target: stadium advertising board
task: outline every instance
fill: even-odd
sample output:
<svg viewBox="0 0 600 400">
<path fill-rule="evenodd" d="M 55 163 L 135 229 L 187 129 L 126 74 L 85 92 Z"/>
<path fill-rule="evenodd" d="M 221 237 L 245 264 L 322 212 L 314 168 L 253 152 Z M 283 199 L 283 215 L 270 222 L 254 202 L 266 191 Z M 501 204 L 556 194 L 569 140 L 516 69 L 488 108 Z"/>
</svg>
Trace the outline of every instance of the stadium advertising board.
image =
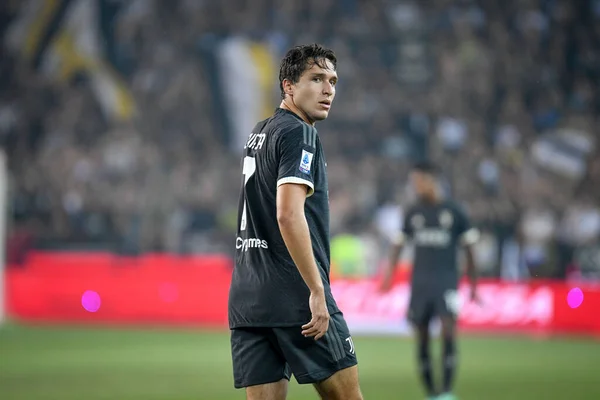
<svg viewBox="0 0 600 400">
<path fill-rule="evenodd" d="M 188 325 L 199 326 L 226 327 L 228 290 L 231 273 L 231 261 L 224 256 L 184 257 L 165 255 L 151 255 L 133 258 L 118 257 L 106 254 L 56 253 L 35 253 L 30 255 L 23 266 L 8 267 L 6 279 L 7 315 L 18 320 L 79 323 Z M 542 281 L 519 283 L 486 280 L 480 283 L 481 305 L 468 302 L 468 287 L 461 286 L 459 294 L 461 309 L 459 321 L 462 331 L 508 332 L 541 334 L 576 333 L 600 336 L 600 285 L 588 284 L 575 285 L 562 282 Z M 378 279 L 333 279 L 332 290 L 353 331 L 364 334 L 409 334 L 409 328 L 406 319 L 410 290 L 406 276 L 399 276 L 390 292 L 384 294 L 378 293 Z"/>
<path fill-rule="evenodd" d="M 487 282 L 480 285 L 481 304 L 468 302 L 468 289 L 466 285 L 461 286 L 459 293 L 460 305 L 459 323 L 463 330 L 512 331 L 545 332 L 553 328 L 555 304 L 555 290 L 553 285 L 543 285 L 512 284 L 496 282 Z M 391 291 L 385 294 L 377 293 L 377 281 L 336 281 L 333 285 L 334 294 L 340 306 L 355 331 L 363 333 L 409 333 L 409 327 L 406 321 L 410 292 L 410 286 L 405 282 L 398 282 Z"/>
</svg>

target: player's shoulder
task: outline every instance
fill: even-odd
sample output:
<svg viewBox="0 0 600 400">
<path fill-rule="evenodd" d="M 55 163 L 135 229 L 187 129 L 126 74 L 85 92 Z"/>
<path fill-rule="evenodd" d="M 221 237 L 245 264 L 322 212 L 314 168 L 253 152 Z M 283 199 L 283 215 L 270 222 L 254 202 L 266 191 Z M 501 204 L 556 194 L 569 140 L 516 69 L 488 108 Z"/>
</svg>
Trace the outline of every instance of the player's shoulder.
<svg viewBox="0 0 600 400">
<path fill-rule="evenodd" d="M 273 149 L 278 148 L 281 144 L 279 139 L 285 136 L 288 142 L 292 137 L 302 138 L 303 132 L 302 121 L 291 113 L 280 108 L 275 110 L 274 114 L 268 118 L 260 121 L 252 128 L 252 133 L 248 141 L 249 144 L 259 141 L 262 143 L 268 143 L 267 148 Z"/>
<path fill-rule="evenodd" d="M 425 215 L 426 211 L 423 206 L 419 201 L 415 202 L 414 202 L 407 205 L 404 211 L 404 219 L 408 221 L 417 215 Z"/>
<path fill-rule="evenodd" d="M 288 131 L 293 130 L 299 127 L 301 121 L 297 118 L 293 117 L 290 113 L 280 108 L 275 110 L 274 114 L 268 118 L 262 120 L 257 123 L 252 131 L 254 133 L 263 133 L 269 135 L 278 134 L 283 131 Z"/>
<path fill-rule="evenodd" d="M 279 108 L 276 112 L 274 116 L 273 129 L 283 134 L 292 132 L 296 132 L 301 131 L 310 126 L 303 121 L 303 120 L 296 115 L 290 111 Z"/>
<path fill-rule="evenodd" d="M 273 117 L 270 117 L 258 122 L 254 127 L 252 130 L 252 133 L 258 134 L 259 133 L 263 133 L 265 129 L 266 126 L 272 118 Z"/>
<path fill-rule="evenodd" d="M 275 139 L 276 143 L 293 146 L 303 145 L 307 145 L 312 147 L 316 147 L 317 139 L 317 133 L 315 128 L 304 121 L 290 111 L 279 109 L 275 116 L 275 118 L 271 125 L 271 129 Z"/>
<path fill-rule="evenodd" d="M 419 203 L 417 202 L 415 203 L 411 203 L 406 205 L 404 212 L 404 215 L 407 216 L 411 215 L 419 211 Z"/>
<path fill-rule="evenodd" d="M 459 202 L 454 199 L 450 198 L 448 198 L 442 203 L 442 207 L 449 210 L 455 214 L 464 215 L 466 214 L 464 206 Z"/>
</svg>

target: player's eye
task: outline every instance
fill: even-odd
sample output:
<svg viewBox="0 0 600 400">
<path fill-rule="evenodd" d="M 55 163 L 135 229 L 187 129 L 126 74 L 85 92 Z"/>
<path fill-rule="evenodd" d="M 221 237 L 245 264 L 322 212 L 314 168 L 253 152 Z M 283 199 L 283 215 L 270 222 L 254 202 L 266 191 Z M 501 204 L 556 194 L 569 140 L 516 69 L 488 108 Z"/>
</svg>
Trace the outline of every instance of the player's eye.
<svg viewBox="0 0 600 400">
<path fill-rule="evenodd" d="M 320 83 L 322 81 L 321 77 L 314 77 L 313 80 L 315 82 Z"/>
<path fill-rule="evenodd" d="M 330 83 L 332 86 L 336 86 L 337 82 L 337 81 L 336 79 L 332 79 L 330 82 Z"/>
</svg>

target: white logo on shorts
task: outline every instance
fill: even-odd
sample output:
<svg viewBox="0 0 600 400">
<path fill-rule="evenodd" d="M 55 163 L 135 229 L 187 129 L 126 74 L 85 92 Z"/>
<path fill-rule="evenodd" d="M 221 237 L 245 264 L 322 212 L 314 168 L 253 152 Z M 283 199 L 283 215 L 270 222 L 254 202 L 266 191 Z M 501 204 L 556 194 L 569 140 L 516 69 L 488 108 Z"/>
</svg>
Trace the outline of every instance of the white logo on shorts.
<svg viewBox="0 0 600 400">
<path fill-rule="evenodd" d="M 350 350 L 348 351 L 352 354 L 355 354 L 355 349 L 352 337 L 349 337 L 345 339 L 349 344 L 350 346 Z"/>
</svg>

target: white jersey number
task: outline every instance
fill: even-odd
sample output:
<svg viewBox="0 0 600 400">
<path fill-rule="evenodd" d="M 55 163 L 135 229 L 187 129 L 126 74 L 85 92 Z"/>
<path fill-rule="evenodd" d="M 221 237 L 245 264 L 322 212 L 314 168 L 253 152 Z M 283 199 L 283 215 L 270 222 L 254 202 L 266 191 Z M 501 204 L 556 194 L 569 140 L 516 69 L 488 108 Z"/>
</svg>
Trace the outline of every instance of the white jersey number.
<svg viewBox="0 0 600 400">
<path fill-rule="evenodd" d="M 244 192 L 245 190 L 245 186 L 250 178 L 255 173 L 256 169 L 256 162 L 254 157 L 245 156 L 243 163 L 243 171 L 242 171 L 244 178 Z M 247 210 L 246 201 L 244 201 L 243 209 L 242 214 L 240 225 L 240 230 L 243 231 L 246 229 L 247 221 Z"/>
</svg>

